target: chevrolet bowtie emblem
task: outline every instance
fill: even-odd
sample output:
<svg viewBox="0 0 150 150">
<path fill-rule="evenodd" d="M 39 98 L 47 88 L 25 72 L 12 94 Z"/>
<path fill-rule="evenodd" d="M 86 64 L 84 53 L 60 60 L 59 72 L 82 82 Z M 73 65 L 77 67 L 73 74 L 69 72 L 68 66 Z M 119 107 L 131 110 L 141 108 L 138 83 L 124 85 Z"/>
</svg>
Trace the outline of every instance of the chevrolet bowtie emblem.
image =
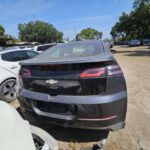
<svg viewBox="0 0 150 150">
<path fill-rule="evenodd" d="M 46 83 L 50 84 L 53 85 L 51 84 L 56 84 L 58 81 L 51 79 L 50 80 L 46 80 Z"/>
</svg>

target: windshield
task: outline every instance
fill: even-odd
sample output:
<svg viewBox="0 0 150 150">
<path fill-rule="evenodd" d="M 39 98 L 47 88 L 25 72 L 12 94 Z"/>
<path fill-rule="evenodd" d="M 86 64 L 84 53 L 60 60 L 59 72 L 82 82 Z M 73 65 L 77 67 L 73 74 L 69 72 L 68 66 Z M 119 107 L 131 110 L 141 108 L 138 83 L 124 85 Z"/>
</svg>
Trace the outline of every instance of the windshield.
<svg viewBox="0 0 150 150">
<path fill-rule="evenodd" d="M 43 53 L 42 53 L 35 58 L 40 59 L 58 59 L 71 58 L 82 57 L 95 56 L 102 53 L 103 48 L 100 41 L 100 43 L 97 42 L 97 43 L 92 42 L 94 43 L 89 43 L 85 42 L 81 43 L 75 42 L 77 43 L 73 43 L 58 45 L 53 47 L 49 49 Z"/>
</svg>

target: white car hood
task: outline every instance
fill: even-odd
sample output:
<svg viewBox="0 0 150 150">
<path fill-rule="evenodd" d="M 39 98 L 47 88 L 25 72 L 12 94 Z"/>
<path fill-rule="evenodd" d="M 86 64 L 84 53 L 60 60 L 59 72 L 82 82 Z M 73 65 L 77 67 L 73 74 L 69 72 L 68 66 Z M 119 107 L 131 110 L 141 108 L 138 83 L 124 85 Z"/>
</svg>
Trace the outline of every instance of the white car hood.
<svg viewBox="0 0 150 150">
<path fill-rule="evenodd" d="M 0 101 L 0 150 L 35 150 L 35 148 L 31 133 L 30 128 L 30 126 L 28 122 L 23 120 L 17 112 L 13 107 L 4 102 Z"/>
</svg>

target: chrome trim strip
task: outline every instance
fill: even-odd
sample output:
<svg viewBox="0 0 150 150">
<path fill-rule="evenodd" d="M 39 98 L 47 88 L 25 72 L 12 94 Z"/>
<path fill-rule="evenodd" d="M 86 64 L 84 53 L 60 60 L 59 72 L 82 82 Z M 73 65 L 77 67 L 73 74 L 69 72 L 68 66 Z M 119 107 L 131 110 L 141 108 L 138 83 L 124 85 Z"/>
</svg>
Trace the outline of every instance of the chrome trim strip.
<svg viewBox="0 0 150 150">
<path fill-rule="evenodd" d="M 110 116 L 112 117 L 102 118 L 80 118 L 77 120 L 84 121 L 103 121 L 110 120 L 118 117 L 116 116 Z"/>
</svg>

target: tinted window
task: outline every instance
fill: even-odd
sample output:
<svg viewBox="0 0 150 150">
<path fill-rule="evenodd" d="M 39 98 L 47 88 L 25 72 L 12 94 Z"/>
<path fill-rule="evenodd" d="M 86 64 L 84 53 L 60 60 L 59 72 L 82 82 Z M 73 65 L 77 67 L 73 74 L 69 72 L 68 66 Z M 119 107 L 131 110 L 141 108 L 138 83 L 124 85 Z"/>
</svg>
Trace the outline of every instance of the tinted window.
<svg viewBox="0 0 150 150">
<path fill-rule="evenodd" d="M 64 44 L 58 45 L 51 48 L 43 53 L 41 53 L 38 57 L 37 55 L 37 59 L 53 59 L 66 58 L 83 57 L 94 56 L 98 54 L 101 54 L 103 50 L 102 44 L 97 42 L 98 43 L 94 42 L 89 43 L 87 42 L 75 42 L 77 43 Z"/>
<path fill-rule="evenodd" d="M 30 59 L 38 55 L 38 53 L 33 51 L 28 51 L 22 50 L 22 51 L 8 52 L 4 54 L 2 54 L 1 58 L 3 59 L 1 60 L 8 61 L 13 61 L 11 62 L 26 60 L 26 59 Z"/>
<path fill-rule="evenodd" d="M 8 47 L 3 50 L 15 50 L 19 48 L 17 47 Z"/>
<path fill-rule="evenodd" d="M 55 45 L 42 45 L 44 46 L 39 46 L 37 49 L 37 51 L 44 51 L 53 46 Z"/>
</svg>

